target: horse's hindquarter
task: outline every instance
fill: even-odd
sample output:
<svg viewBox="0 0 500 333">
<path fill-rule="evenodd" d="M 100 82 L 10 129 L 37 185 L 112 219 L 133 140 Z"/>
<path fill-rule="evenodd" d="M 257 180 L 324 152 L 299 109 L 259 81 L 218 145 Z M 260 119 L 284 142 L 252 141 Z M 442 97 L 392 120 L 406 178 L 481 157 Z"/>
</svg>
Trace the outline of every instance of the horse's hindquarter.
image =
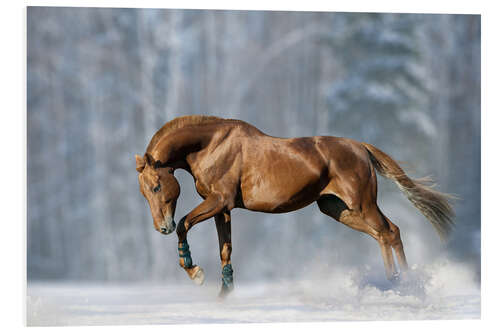
<svg viewBox="0 0 500 333">
<path fill-rule="evenodd" d="M 351 209 L 357 209 L 363 205 L 372 203 L 376 200 L 377 188 L 375 171 L 372 167 L 368 153 L 364 147 L 360 142 L 348 138 L 328 137 L 321 137 L 318 141 L 318 149 L 329 162 L 329 175 L 330 181 L 328 185 L 322 190 L 321 195 L 328 194 L 332 194 L 342 199 L 347 206 Z"/>
<path fill-rule="evenodd" d="M 245 138 L 242 145 L 241 194 L 244 208 L 252 210 L 273 213 L 279 213 L 291 211 L 304 207 L 317 200 L 321 191 L 328 183 L 328 163 L 317 150 L 317 137 L 286 139 L 277 138 L 266 136 Z"/>
</svg>

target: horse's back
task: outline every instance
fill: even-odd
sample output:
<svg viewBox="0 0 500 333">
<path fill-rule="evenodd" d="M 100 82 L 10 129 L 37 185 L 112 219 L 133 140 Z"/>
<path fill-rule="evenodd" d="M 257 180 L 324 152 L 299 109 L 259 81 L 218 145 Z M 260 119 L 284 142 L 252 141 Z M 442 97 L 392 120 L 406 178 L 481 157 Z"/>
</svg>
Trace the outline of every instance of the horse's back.
<svg viewBox="0 0 500 333">
<path fill-rule="evenodd" d="M 347 138 L 328 136 L 306 137 L 285 139 L 270 137 L 263 137 L 253 142 L 250 157 L 242 160 L 251 161 L 246 165 L 251 167 L 252 191 L 259 193 L 259 201 L 274 202 L 282 201 L 277 212 L 294 210 L 306 206 L 325 194 L 333 194 L 339 197 L 351 208 L 355 208 L 360 205 L 361 200 L 366 194 L 372 197 L 376 197 L 376 177 L 366 148 L 358 141 Z"/>
</svg>

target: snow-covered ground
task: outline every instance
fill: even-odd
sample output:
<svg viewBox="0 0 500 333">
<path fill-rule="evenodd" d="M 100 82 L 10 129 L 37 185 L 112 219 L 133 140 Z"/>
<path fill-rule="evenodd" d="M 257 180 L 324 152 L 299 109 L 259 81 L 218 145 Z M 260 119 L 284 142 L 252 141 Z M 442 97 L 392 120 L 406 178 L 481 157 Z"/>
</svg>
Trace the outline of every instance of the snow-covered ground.
<svg viewBox="0 0 500 333">
<path fill-rule="evenodd" d="M 223 302 L 216 297 L 220 285 L 213 283 L 206 283 L 200 287 L 188 282 L 175 285 L 136 284 L 132 285 L 102 284 L 98 285 L 80 284 L 29 282 L 27 292 L 27 322 L 29 326 L 73 325 L 118 325 L 151 324 L 287 322 L 298 321 L 375 320 L 458 319 L 480 319 L 480 287 L 474 282 L 472 273 L 465 267 L 447 262 L 441 262 L 427 267 L 413 267 L 408 279 L 397 285 L 391 285 L 369 269 L 334 273 L 326 279 L 314 279 L 295 281 L 271 281 L 267 283 L 236 283 L 234 292 Z"/>
</svg>

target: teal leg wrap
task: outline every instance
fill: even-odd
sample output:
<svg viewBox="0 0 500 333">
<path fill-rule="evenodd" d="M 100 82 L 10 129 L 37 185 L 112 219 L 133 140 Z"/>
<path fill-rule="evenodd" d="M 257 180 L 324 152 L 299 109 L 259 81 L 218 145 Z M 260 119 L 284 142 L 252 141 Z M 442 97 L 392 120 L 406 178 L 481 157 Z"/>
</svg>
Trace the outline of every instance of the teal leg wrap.
<svg viewBox="0 0 500 333">
<path fill-rule="evenodd" d="M 228 264 L 224 266 L 222 270 L 222 276 L 223 288 L 228 288 L 228 289 L 232 288 L 233 284 L 233 270 L 231 264 Z"/>
<path fill-rule="evenodd" d="M 186 239 L 178 246 L 179 256 L 180 258 L 184 258 L 184 264 L 185 268 L 191 268 L 192 266 L 192 260 L 191 255 L 189 250 L 189 246 Z M 182 254 L 181 252 L 182 250 Z"/>
</svg>

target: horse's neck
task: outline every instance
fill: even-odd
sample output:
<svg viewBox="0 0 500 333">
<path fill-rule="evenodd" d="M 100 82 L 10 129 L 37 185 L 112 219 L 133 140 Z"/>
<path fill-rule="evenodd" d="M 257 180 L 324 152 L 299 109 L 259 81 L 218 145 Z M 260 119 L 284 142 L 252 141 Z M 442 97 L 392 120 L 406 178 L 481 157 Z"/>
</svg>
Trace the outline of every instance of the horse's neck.
<svg viewBox="0 0 500 333">
<path fill-rule="evenodd" d="M 185 162 L 188 155 L 194 153 L 198 152 L 206 147 L 212 138 L 214 131 L 202 126 L 192 126 L 188 127 L 177 129 L 168 134 L 158 142 L 152 154 L 155 159 L 167 164 L 177 167 L 186 168 Z"/>
</svg>

